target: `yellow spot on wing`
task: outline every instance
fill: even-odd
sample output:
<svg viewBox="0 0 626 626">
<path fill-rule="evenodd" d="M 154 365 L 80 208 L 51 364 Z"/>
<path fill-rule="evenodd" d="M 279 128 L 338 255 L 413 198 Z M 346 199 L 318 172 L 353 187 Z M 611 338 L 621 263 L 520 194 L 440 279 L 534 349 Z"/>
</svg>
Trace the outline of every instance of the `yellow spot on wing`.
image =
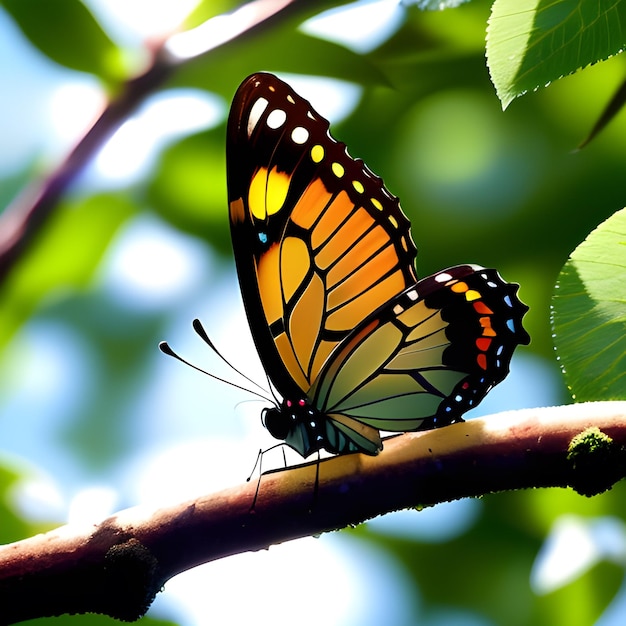
<svg viewBox="0 0 626 626">
<path fill-rule="evenodd" d="M 311 157 L 314 162 L 317 163 L 321 162 L 324 157 L 324 149 L 322 145 L 318 144 L 311 147 Z"/>
<path fill-rule="evenodd" d="M 263 220 L 279 211 L 283 207 L 289 188 L 290 178 L 285 172 L 279 172 L 276 166 L 269 171 L 265 168 L 260 168 L 254 175 L 249 188 L 249 196 L 248 200 L 251 213 L 256 219 Z"/>
<path fill-rule="evenodd" d="M 475 290 L 468 290 L 465 294 L 465 296 L 466 300 L 472 302 L 470 301 L 479 300 L 481 297 L 481 293 Z"/>
<path fill-rule="evenodd" d="M 331 167 L 332 171 L 337 178 L 340 178 L 344 175 L 345 171 L 344 167 L 339 163 L 337 162 L 333 162 Z"/>
</svg>

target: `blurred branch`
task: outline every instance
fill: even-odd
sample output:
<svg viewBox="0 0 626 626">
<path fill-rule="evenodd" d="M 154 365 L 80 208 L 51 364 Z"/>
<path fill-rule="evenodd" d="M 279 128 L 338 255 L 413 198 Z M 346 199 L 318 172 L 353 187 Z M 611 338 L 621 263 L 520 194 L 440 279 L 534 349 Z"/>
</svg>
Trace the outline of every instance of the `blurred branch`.
<svg viewBox="0 0 626 626">
<path fill-rule="evenodd" d="M 605 107 L 600 116 L 597 120 L 586 138 L 578 145 L 577 149 L 581 149 L 585 147 L 600 134 L 600 133 L 617 115 L 624 107 L 626 100 L 626 80 L 624 80 Z"/>
<path fill-rule="evenodd" d="M 0 283 L 5 280 L 11 268 L 26 250 L 55 207 L 59 200 L 89 161 L 145 98 L 159 88 L 179 66 L 210 52 L 236 38 L 251 34 L 261 28 L 272 26 L 279 20 L 302 8 L 311 6 L 313 0 L 255 0 L 228 14 L 215 17 L 194 29 L 172 35 L 153 50 L 150 65 L 143 74 L 126 82 L 117 96 L 111 100 L 94 124 L 60 165 L 43 180 L 35 183 L 24 191 L 0 216 Z"/>
<path fill-rule="evenodd" d="M 70 525 L 0 548 L 0 601 L 2 625 L 37 617 L 94 611 L 125 620 L 139 619 L 167 580 L 188 568 L 237 553 L 265 549 L 274 544 L 359 523 L 378 515 L 404 508 L 430 506 L 440 502 L 506 490 L 543 487 L 571 487 L 585 496 L 603 492 L 626 474 L 626 402 L 599 402 L 503 413 L 422 433 L 409 433 L 386 439 L 384 451 L 375 458 L 360 454 L 344 455 L 263 475 L 255 504 L 256 481 L 174 506 L 151 510 L 139 507 L 120 512 L 97 525 L 80 527 Z"/>
</svg>

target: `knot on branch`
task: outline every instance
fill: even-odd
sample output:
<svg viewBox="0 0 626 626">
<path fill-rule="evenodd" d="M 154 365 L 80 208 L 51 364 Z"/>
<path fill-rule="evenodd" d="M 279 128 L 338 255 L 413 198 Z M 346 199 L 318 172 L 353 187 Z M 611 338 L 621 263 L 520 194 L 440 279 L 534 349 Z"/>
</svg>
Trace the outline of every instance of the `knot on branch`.
<svg viewBox="0 0 626 626">
<path fill-rule="evenodd" d="M 618 444 L 609 436 L 596 427 L 590 427 L 573 437 L 568 447 L 567 460 L 572 472 L 569 481 L 571 487 L 579 494 L 589 497 L 599 494 L 610 489 L 615 483 L 626 475 L 626 451 L 623 446 Z"/>
<path fill-rule="evenodd" d="M 161 585 L 156 583 L 157 561 L 150 551 L 138 540 L 131 538 L 124 542 L 113 546 L 107 551 L 104 561 L 104 583 L 109 599 L 119 598 L 115 605 L 106 609 L 109 615 L 123 621 L 135 621 L 144 615 L 160 589 Z"/>
</svg>

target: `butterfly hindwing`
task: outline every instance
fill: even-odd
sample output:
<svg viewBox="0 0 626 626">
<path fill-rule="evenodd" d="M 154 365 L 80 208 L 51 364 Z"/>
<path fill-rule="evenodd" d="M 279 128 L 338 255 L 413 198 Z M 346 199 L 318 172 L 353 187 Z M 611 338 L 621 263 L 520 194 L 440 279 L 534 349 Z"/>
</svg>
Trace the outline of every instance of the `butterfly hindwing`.
<svg viewBox="0 0 626 626">
<path fill-rule="evenodd" d="M 377 429 L 399 432 L 429 429 L 459 421 L 463 413 L 477 405 L 491 388 L 507 375 L 514 347 L 530 340 L 520 322 L 528 308 L 516 298 L 517 286 L 504 282 L 496 271 L 466 264 L 448 269 L 426 278 L 397 296 L 365 320 L 335 353 L 311 390 L 310 401 L 341 430 L 345 430 L 345 419 Z"/>
<path fill-rule="evenodd" d="M 243 82 L 234 99 L 228 125 L 227 164 L 231 228 L 237 268 L 249 324 L 265 370 L 280 394 L 287 397 L 308 391 L 331 352 L 367 316 L 415 282 L 414 260 L 416 251 L 410 235 L 410 226 L 396 199 L 361 161 L 349 156 L 344 145 L 330 137 L 329 124 L 286 84 L 270 74 L 255 74 Z"/>
</svg>

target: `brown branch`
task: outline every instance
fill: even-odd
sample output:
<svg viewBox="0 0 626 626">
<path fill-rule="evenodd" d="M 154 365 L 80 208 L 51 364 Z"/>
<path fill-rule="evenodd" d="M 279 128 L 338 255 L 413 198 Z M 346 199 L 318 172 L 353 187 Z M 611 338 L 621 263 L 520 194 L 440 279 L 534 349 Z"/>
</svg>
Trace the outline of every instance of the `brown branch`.
<svg viewBox="0 0 626 626">
<path fill-rule="evenodd" d="M 377 458 L 354 453 L 263 475 L 258 498 L 253 508 L 256 484 L 251 483 L 177 505 L 150 511 L 139 507 L 120 512 L 97 525 L 80 527 L 70 525 L 0 548 L 0 602 L 2 623 L 8 624 L 36 617 L 96 611 L 124 620 L 138 619 L 147 609 L 155 595 L 171 577 L 194 566 L 240 552 L 260 550 L 285 541 L 359 523 L 374 516 L 402 508 L 433 505 L 440 502 L 505 490 L 538 487 L 572 487 L 586 496 L 602 492 L 626 474 L 626 402 L 602 402 L 504 413 L 423 433 L 410 433 L 385 440 L 385 449 Z"/>
<path fill-rule="evenodd" d="M 301 7 L 310 5 L 310 0 L 255 0 L 229 14 L 213 18 L 220 28 L 212 28 L 212 35 L 217 38 L 214 43 L 208 42 L 195 54 L 191 53 L 184 57 L 175 55 L 171 49 L 175 40 L 178 44 L 187 37 L 194 38 L 194 32 L 174 34 L 154 50 L 150 66 L 143 74 L 125 83 L 116 98 L 110 101 L 97 120 L 62 163 L 43 180 L 35 183 L 23 191 L 0 216 L 0 284 L 4 281 L 12 267 L 28 248 L 60 199 L 87 164 L 110 137 L 146 97 L 161 87 L 177 68 L 239 37 L 257 32 L 261 28 L 272 26 Z"/>
</svg>

